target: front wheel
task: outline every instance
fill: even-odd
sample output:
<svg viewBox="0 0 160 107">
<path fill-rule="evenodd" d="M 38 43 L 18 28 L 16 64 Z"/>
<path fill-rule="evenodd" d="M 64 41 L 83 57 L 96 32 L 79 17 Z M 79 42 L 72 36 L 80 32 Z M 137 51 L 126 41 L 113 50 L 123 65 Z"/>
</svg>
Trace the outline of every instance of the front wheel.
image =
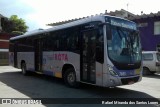
<svg viewBox="0 0 160 107">
<path fill-rule="evenodd" d="M 73 68 L 71 68 L 67 70 L 66 71 L 64 75 L 64 81 L 67 86 L 76 88 L 79 87 L 79 84 L 76 80 L 76 76 L 75 72 Z"/>
</svg>

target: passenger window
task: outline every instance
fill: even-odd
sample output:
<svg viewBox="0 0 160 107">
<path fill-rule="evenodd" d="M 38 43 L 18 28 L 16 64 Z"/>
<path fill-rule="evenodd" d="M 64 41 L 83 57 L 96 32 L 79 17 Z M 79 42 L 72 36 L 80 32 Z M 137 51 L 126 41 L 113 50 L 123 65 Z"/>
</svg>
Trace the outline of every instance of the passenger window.
<svg viewBox="0 0 160 107">
<path fill-rule="evenodd" d="M 144 54 L 142 55 L 143 57 L 144 62 L 145 61 L 149 61 L 153 60 L 153 54 Z"/>
</svg>

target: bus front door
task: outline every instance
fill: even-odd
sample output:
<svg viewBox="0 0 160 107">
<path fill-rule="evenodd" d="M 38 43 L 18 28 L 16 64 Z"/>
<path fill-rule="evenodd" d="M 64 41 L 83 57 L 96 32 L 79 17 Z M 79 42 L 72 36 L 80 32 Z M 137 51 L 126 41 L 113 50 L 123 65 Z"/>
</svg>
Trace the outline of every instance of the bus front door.
<svg viewBox="0 0 160 107">
<path fill-rule="evenodd" d="M 95 64 L 96 58 L 95 60 L 96 56 L 96 30 L 89 30 L 87 31 L 83 31 L 82 34 L 82 43 L 81 47 L 82 45 L 81 50 L 82 48 L 81 53 L 81 74 L 80 72 L 81 81 L 87 82 L 90 83 L 95 84 L 96 80 L 96 68 L 95 70 L 96 62 Z"/>
<path fill-rule="evenodd" d="M 34 46 L 34 50 L 35 50 L 34 54 L 35 58 L 35 71 L 38 72 L 42 72 L 42 48 L 41 44 L 42 46 L 41 39 L 35 39 L 34 44 L 35 42 Z"/>
</svg>

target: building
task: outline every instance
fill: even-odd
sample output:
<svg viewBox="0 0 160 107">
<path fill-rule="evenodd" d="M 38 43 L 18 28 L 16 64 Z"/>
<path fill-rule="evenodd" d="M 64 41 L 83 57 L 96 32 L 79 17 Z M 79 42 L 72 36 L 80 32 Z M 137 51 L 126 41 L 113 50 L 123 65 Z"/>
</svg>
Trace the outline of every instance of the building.
<svg viewBox="0 0 160 107">
<path fill-rule="evenodd" d="M 11 35 L 7 33 L 2 33 L 1 31 L 0 36 L 0 65 L 8 65 L 8 59 L 9 45 L 9 39 L 11 36 Z"/>
<path fill-rule="evenodd" d="M 7 21 L 4 19 L 8 19 L 0 14 L 0 65 L 8 65 L 8 59 L 9 45 L 9 40 L 12 35 L 8 33 L 4 32 L 3 28 L 2 24 L 3 26 L 3 22 L 4 20 Z"/>
<path fill-rule="evenodd" d="M 158 13 L 152 14 L 154 13 L 147 14 L 137 15 L 136 17 L 129 19 L 137 23 L 139 28 L 141 40 L 142 46 L 142 50 L 147 51 L 154 51 L 159 50 L 160 52 L 160 10 Z"/>
<path fill-rule="evenodd" d="M 123 9 L 119 10 L 117 10 L 113 12 L 114 11 L 107 12 L 107 9 L 105 12 L 106 15 L 109 15 L 118 17 L 127 18 L 128 19 L 136 17 L 136 15 Z"/>
</svg>

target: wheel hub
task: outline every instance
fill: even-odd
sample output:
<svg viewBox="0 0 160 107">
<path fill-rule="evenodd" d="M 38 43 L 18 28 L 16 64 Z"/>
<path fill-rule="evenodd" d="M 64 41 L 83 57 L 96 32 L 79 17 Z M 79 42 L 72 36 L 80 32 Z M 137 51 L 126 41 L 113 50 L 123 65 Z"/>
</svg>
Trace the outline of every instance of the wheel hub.
<svg viewBox="0 0 160 107">
<path fill-rule="evenodd" d="M 68 76 L 68 81 L 69 83 L 73 83 L 75 80 L 74 74 L 72 73 L 71 72 Z"/>
</svg>

